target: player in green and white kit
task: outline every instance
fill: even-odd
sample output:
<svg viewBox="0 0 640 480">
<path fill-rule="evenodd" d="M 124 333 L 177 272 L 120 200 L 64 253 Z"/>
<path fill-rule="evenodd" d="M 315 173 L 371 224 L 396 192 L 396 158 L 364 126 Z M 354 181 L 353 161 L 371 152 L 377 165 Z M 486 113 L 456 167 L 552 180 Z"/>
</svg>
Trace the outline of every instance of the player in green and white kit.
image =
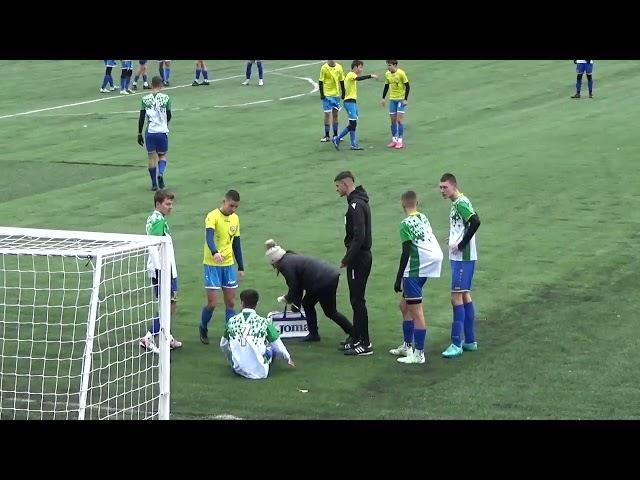
<svg viewBox="0 0 640 480">
<path fill-rule="evenodd" d="M 140 110 L 137 141 L 140 146 L 144 146 L 145 141 L 142 134 L 145 118 L 148 119 L 146 135 L 146 147 L 148 154 L 148 168 L 152 184 L 152 190 L 164 189 L 164 174 L 167 163 L 166 155 L 168 151 L 168 125 L 171 120 L 171 101 L 168 95 L 161 93 L 162 81 L 161 77 L 155 76 L 152 80 L 152 92 L 142 97 Z"/>
<path fill-rule="evenodd" d="M 442 354 L 446 359 L 462 355 L 463 351 L 475 351 L 478 347 L 475 337 L 475 312 L 470 293 L 477 254 L 475 234 L 480 225 L 480 220 L 469 199 L 458 190 L 456 177 L 450 173 L 445 173 L 440 180 L 440 190 L 442 197 L 450 199 L 452 203 L 450 213 L 449 256 L 451 263 L 452 280 L 451 289 L 451 299 L 453 310 L 453 320 L 451 334 L 451 343 Z M 462 340 L 462 333 L 464 329 L 464 344 Z"/>
<path fill-rule="evenodd" d="M 259 298 L 258 291 L 247 289 L 240 293 L 242 311 L 229 319 L 225 326 L 225 331 L 220 343 L 220 347 L 236 373 L 250 379 L 263 379 L 267 377 L 269 372 L 269 366 L 273 357 L 278 356 L 288 362 L 293 368 L 295 365 L 290 356 L 271 320 L 260 316 L 255 311 Z"/>
<path fill-rule="evenodd" d="M 402 253 L 394 287 L 395 292 L 402 292 L 402 298 L 399 305 L 403 318 L 403 330 L 404 342 L 397 348 L 389 350 L 392 355 L 400 356 L 397 362 L 406 363 L 426 363 L 424 354 L 426 335 L 426 323 L 422 305 L 422 289 L 428 278 L 436 278 L 440 277 L 443 254 L 426 216 L 417 211 L 418 202 L 416 193 L 412 191 L 407 191 L 401 195 L 401 204 L 407 216 L 400 224 L 400 236 L 402 244 Z"/>
<path fill-rule="evenodd" d="M 147 218 L 146 225 L 146 234 L 158 236 L 170 236 L 170 231 L 166 216 L 170 214 L 172 210 L 175 197 L 173 193 L 165 190 L 157 190 L 154 195 L 155 211 Z M 153 284 L 156 297 L 159 295 L 160 269 L 160 258 L 158 250 L 154 247 L 150 247 L 147 268 Z M 140 339 L 139 344 L 142 348 L 159 354 L 159 350 L 154 341 L 154 336 L 158 334 L 160 330 L 160 321 L 158 316 L 156 315 L 151 326 L 145 336 Z M 171 279 L 171 316 L 175 316 L 177 297 L 177 269 L 174 255 L 172 249 L 170 249 Z M 182 342 L 176 341 L 172 335 L 170 337 L 170 348 L 173 350 L 182 346 Z"/>
</svg>

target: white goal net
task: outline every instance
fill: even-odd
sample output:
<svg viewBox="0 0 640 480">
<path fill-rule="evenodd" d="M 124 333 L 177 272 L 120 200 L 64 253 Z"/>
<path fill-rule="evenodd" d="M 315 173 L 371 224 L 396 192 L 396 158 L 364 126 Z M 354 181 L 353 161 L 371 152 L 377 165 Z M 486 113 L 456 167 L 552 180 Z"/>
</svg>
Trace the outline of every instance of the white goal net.
<svg viewBox="0 0 640 480">
<path fill-rule="evenodd" d="M 152 286 L 147 264 L 150 253 L 159 254 L 161 266 L 160 279 L 171 277 L 170 260 L 173 247 L 168 237 L 0 227 L 0 419 L 169 419 L 169 368 L 170 282 L 161 281 L 158 297 Z M 139 340 L 159 315 L 161 328 L 156 344 L 161 348 L 158 356 L 139 347 Z"/>
</svg>

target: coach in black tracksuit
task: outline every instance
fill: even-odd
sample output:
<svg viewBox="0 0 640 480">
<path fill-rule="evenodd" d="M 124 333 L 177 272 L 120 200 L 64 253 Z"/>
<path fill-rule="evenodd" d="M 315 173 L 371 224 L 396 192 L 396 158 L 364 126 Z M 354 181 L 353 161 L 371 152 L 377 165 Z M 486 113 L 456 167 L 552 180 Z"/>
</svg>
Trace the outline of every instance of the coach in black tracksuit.
<svg viewBox="0 0 640 480">
<path fill-rule="evenodd" d="M 345 316 L 337 311 L 336 298 L 340 274 L 337 268 L 322 260 L 283 249 L 272 240 L 268 240 L 265 244 L 267 250 L 266 255 L 272 264 L 283 276 L 289 288 L 288 293 L 277 300 L 303 308 L 307 322 L 309 333 L 302 341 L 320 341 L 315 305 L 319 302 L 325 315 L 341 327 L 345 334 L 351 336 L 353 332 L 353 326 Z"/>
<path fill-rule="evenodd" d="M 353 338 L 347 340 L 345 344 L 341 347 L 346 355 L 369 355 L 374 352 L 370 341 L 368 327 L 368 315 L 365 297 L 366 284 L 372 267 L 372 261 L 371 248 L 372 244 L 371 223 L 371 215 L 368 195 L 362 186 L 355 187 L 353 174 L 347 170 L 338 174 L 334 180 L 337 192 L 342 196 L 347 196 L 348 207 L 345 216 L 345 227 L 346 233 L 344 241 L 347 251 L 341 263 L 341 267 L 346 267 L 351 304 L 353 309 L 353 321 L 354 331 Z"/>
</svg>

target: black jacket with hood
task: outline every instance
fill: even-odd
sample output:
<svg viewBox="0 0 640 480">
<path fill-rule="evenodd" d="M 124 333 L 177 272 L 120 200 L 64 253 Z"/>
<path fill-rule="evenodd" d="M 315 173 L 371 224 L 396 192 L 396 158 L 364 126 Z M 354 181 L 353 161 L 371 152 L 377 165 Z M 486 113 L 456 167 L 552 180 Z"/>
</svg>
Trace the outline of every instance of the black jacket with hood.
<svg viewBox="0 0 640 480">
<path fill-rule="evenodd" d="M 346 234 L 344 239 L 344 243 L 347 251 L 341 262 L 351 268 L 358 258 L 362 251 L 370 251 L 372 244 L 371 221 L 371 213 L 369 205 L 369 198 L 367 193 L 362 186 L 359 186 L 347 196 L 348 208 L 345 217 L 345 226 Z"/>
<path fill-rule="evenodd" d="M 309 256 L 288 251 L 280 260 L 277 265 L 278 271 L 282 274 L 286 281 L 289 290 L 285 297 L 288 303 L 292 304 L 299 307 L 304 291 L 316 293 L 329 286 L 339 278 L 339 272 L 338 268 L 322 260 Z"/>
</svg>

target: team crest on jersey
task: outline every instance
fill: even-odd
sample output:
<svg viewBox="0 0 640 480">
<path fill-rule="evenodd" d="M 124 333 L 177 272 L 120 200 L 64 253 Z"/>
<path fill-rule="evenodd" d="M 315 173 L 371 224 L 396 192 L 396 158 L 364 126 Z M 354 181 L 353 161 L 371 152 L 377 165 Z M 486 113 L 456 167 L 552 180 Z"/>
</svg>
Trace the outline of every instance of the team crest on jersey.
<svg viewBox="0 0 640 480">
<path fill-rule="evenodd" d="M 237 227 L 236 225 L 230 225 L 229 230 L 230 234 L 233 235 L 236 233 Z"/>
<path fill-rule="evenodd" d="M 354 210 L 355 210 L 356 206 L 356 202 L 353 202 L 351 205 Z"/>
</svg>

